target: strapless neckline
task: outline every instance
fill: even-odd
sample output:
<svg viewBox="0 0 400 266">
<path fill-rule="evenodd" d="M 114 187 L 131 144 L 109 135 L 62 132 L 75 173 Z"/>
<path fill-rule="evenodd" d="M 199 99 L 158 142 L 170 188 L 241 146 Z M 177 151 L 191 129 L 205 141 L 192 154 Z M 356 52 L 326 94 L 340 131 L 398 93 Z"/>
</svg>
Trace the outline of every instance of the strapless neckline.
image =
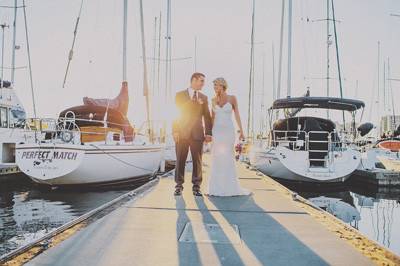
<svg viewBox="0 0 400 266">
<path fill-rule="evenodd" d="M 223 105 L 221 106 L 217 104 L 216 103 L 216 107 L 218 107 L 222 109 L 228 104 L 230 104 L 232 107 L 232 104 L 228 101 Z"/>
</svg>

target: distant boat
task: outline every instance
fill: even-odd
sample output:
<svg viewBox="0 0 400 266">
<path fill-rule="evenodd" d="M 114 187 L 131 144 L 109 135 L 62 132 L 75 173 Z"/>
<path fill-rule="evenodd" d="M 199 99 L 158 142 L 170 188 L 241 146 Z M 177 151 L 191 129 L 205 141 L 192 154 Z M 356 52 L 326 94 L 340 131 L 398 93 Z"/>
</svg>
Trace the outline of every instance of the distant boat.
<svg viewBox="0 0 400 266">
<path fill-rule="evenodd" d="M 124 0 L 123 61 L 123 80 L 120 95 L 114 99 L 100 99 L 84 98 L 84 105 L 69 108 L 61 112 L 58 119 L 37 119 L 35 123 L 41 126 L 36 129 L 36 137 L 34 142 L 24 142 L 17 145 L 17 163 L 21 170 L 36 182 L 53 186 L 76 186 L 80 187 L 86 185 L 93 186 L 116 185 L 148 180 L 153 177 L 160 167 L 163 158 L 164 144 L 153 144 L 146 134 L 140 135 L 139 132 L 135 132 L 126 116 L 128 105 L 128 84 L 126 80 L 126 18 L 127 0 Z"/>
<path fill-rule="evenodd" d="M 358 127 L 359 139 L 356 143 L 360 148 L 362 157 L 360 165 L 357 170 L 364 171 L 385 171 L 385 170 L 389 171 L 400 172 L 400 140 L 397 136 L 375 140 L 372 139 L 367 135 L 371 130 L 372 123 L 364 123 Z M 367 124 L 370 124 L 369 130 L 363 130 Z M 396 134 L 398 133 L 396 129 Z"/>
<path fill-rule="evenodd" d="M 335 125 L 331 120 L 317 117 L 305 116 L 299 116 L 277 120 L 271 127 L 270 135 L 268 143 L 263 146 L 253 148 L 250 157 L 250 163 L 262 172 L 272 177 L 285 180 L 300 182 L 316 182 L 321 183 L 344 182 L 356 169 L 360 163 L 361 155 L 357 150 L 352 148 L 338 132 Z M 276 100 L 270 110 L 271 117 L 276 109 L 299 110 L 307 108 L 316 108 L 334 110 L 348 111 L 354 113 L 359 109 L 364 107 L 363 101 L 329 97 L 300 97 L 292 98 L 288 98 Z"/>
<path fill-rule="evenodd" d="M 361 163 L 358 169 L 361 170 L 373 171 L 376 170 L 385 170 L 397 172 L 400 172 L 400 155 L 399 151 L 383 148 L 379 144 L 380 142 L 372 147 L 368 147 L 364 149 L 366 150 L 362 153 L 362 158 Z"/>
<path fill-rule="evenodd" d="M 26 119 L 26 112 L 23 105 L 19 99 L 16 92 L 14 79 L 16 67 L 15 64 L 16 60 L 16 52 L 18 45 L 16 45 L 16 35 L 17 25 L 16 23 L 18 7 L 16 1 L 13 8 L 14 10 L 13 36 L 12 41 L 11 68 L 11 80 L 5 80 L 3 73 L 5 68 L 3 59 L 1 62 L 0 69 L 0 138 L 0 169 L 3 174 L 15 173 L 19 172 L 17 167 L 15 155 L 16 153 L 15 149 L 16 144 L 29 138 L 33 137 L 33 135 L 29 136 L 24 130 Z M 4 38 L 4 27 L 2 32 L 3 44 L 0 51 L 2 55 L 5 55 Z M 28 59 L 29 57 L 29 51 L 28 53 Z"/>
<path fill-rule="evenodd" d="M 15 151 L 16 143 L 23 141 L 28 137 L 32 137 L 25 134 L 26 133 L 24 129 L 25 126 L 26 114 L 25 110 L 10 82 L 3 81 L 2 83 L 0 79 L 0 156 L 1 160 L 0 165 L 0 169 L 12 167 L 16 167 L 17 165 L 15 159 Z"/>
</svg>

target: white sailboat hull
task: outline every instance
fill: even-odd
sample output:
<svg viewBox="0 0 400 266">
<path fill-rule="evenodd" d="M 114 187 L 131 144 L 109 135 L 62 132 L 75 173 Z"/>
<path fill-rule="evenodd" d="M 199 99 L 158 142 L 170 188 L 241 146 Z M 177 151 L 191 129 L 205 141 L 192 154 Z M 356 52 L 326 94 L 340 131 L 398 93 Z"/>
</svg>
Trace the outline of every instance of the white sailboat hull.
<svg viewBox="0 0 400 266">
<path fill-rule="evenodd" d="M 343 182 L 355 171 L 360 162 L 360 155 L 356 150 L 349 149 L 341 153 L 339 158 L 339 151 L 336 155 L 334 151 L 335 162 L 328 167 L 310 167 L 308 160 L 308 151 L 294 151 L 284 147 L 270 147 L 268 148 L 256 148 L 251 152 L 250 163 L 256 168 L 265 174 L 272 177 L 290 181 L 311 182 L 328 182 Z"/>
<path fill-rule="evenodd" d="M 362 159 L 360 164 L 358 168 L 360 170 L 366 170 L 366 171 L 379 169 L 400 172 L 400 154 L 397 152 L 393 152 L 389 150 L 380 148 L 371 148 L 366 151 L 362 153 Z M 383 166 L 379 167 L 379 165 L 380 164 Z"/>
<path fill-rule="evenodd" d="M 62 144 L 21 144 L 16 147 L 17 152 L 16 157 L 19 168 L 35 182 L 55 186 L 82 185 L 106 185 L 124 183 L 130 181 L 136 181 L 148 179 L 156 173 L 160 166 L 163 156 L 163 147 L 160 145 L 148 145 L 144 146 L 138 145 L 84 145 Z"/>
</svg>

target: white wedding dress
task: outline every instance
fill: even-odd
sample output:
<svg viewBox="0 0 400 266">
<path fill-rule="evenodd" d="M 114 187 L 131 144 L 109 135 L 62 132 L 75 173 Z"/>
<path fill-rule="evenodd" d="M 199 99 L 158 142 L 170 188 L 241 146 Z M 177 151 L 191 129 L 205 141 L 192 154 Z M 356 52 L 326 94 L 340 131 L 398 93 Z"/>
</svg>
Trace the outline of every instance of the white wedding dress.
<svg viewBox="0 0 400 266">
<path fill-rule="evenodd" d="M 248 190 L 241 188 L 236 172 L 234 151 L 235 137 L 235 130 L 232 118 L 233 106 L 228 102 L 222 107 L 216 105 L 212 108 L 215 114 L 213 129 L 212 128 L 213 139 L 211 153 L 211 173 L 208 182 L 207 194 L 211 196 L 234 196 L 247 195 L 251 194 Z"/>
</svg>

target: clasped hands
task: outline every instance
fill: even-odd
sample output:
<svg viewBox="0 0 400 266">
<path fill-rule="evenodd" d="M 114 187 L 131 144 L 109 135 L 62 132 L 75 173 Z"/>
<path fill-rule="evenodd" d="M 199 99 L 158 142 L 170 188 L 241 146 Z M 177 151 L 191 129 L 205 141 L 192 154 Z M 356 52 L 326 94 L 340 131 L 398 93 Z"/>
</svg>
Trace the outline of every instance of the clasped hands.
<svg viewBox="0 0 400 266">
<path fill-rule="evenodd" d="M 212 136 L 208 135 L 206 135 L 205 138 L 205 142 L 208 143 L 212 142 Z M 174 133 L 173 136 L 173 137 L 176 144 L 179 140 L 179 135 L 178 133 Z"/>
<path fill-rule="evenodd" d="M 205 142 L 208 143 L 212 142 L 212 136 L 208 135 L 206 135 L 205 138 Z"/>
</svg>

